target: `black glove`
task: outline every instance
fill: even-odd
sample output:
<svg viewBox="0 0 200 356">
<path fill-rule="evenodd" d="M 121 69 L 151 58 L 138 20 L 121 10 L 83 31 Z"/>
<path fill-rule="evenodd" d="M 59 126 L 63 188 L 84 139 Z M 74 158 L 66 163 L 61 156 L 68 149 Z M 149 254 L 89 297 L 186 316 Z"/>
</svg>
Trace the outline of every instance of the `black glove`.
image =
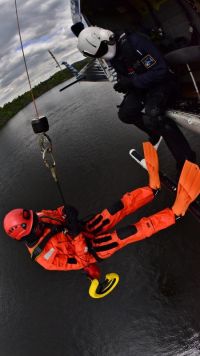
<svg viewBox="0 0 200 356">
<path fill-rule="evenodd" d="M 124 77 L 126 76 L 121 76 L 118 78 L 118 82 L 114 85 L 114 88 L 117 92 L 122 93 L 126 93 L 131 89 L 133 88 L 132 78 Z"/>
<path fill-rule="evenodd" d="M 63 207 L 63 212 L 66 216 L 66 223 L 65 225 L 68 230 L 68 232 L 71 237 L 75 237 L 80 233 L 82 229 L 82 224 L 80 220 L 79 222 L 78 215 L 78 210 L 72 206 L 68 205 L 67 205 Z"/>
</svg>

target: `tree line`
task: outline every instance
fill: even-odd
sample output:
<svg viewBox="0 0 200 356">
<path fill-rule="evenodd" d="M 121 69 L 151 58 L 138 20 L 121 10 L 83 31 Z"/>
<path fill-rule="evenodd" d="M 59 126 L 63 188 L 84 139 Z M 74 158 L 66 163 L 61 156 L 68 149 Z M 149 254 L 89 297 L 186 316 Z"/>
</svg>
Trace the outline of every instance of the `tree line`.
<svg viewBox="0 0 200 356">
<path fill-rule="evenodd" d="M 6 103 L 3 107 L 0 107 L 0 128 L 2 128 L 6 123 L 6 122 L 14 116 L 21 110 L 28 105 L 32 101 L 32 97 L 30 91 L 28 91 L 14 99 L 10 102 Z M 37 98 L 54 87 L 69 79 L 73 76 L 71 72 L 66 68 L 57 72 L 48 79 L 42 82 L 41 82 L 33 88 L 33 94 L 35 98 Z M 84 59 L 73 64 L 73 65 L 78 71 L 82 69 L 88 62 L 88 59 Z"/>
</svg>

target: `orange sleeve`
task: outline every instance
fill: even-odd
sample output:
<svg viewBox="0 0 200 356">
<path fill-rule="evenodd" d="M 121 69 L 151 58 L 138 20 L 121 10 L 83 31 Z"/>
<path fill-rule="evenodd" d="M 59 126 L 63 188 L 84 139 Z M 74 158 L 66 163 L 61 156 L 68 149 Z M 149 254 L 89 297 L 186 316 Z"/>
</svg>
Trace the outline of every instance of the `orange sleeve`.
<svg viewBox="0 0 200 356">
<path fill-rule="evenodd" d="M 92 264 L 87 265 L 89 266 L 84 267 L 84 270 L 89 278 L 92 279 L 98 279 L 99 281 L 101 274 L 101 272 L 99 267 L 96 263 L 92 263 Z"/>
<path fill-rule="evenodd" d="M 62 222 L 65 222 L 65 218 L 66 218 L 65 214 L 63 212 L 63 208 L 65 207 L 61 206 L 56 209 L 54 210 L 43 210 L 39 212 L 39 216 L 43 216 L 43 215 L 50 218 L 50 219 L 52 218 L 57 219 Z"/>
<path fill-rule="evenodd" d="M 88 221 L 86 223 L 84 228 L 86 233 L 90 233 L 94 235 L 98 235 L 110 230 L 126 216 L 134 212 L 154 199 L 154 195 L 152 189 L 147 186 L 146 187 L 138 188 L 130 192 L 125 193 L 118 201 L 109 208 L 105 209 L 101 212 L 97 214 Z"/>
</svg>

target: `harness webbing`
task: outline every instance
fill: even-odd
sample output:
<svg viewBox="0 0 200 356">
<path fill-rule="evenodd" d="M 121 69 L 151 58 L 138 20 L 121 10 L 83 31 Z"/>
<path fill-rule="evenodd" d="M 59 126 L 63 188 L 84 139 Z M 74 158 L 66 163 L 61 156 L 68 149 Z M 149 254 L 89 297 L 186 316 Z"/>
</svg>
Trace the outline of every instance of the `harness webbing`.
<svg viewBox="0 0 200 356">
<path fill-rule="evenodd" d="M 89 238 L 85 238 L 86 243 L 88 248 L 89 254 L 90 252 L 97 261 L 98 262 L 104 261 L 103 260 L 103 259 L 99 257 L 94 248 L 92 245 L 91 240 Z"/>
<path fill-rule="evenodd" d="M 55 226 L 51 228 L 51 230 L 44 238 L 36 247 L 33 251 L 31 255 L 31 259 L 34 260 L 40 255 L 46 245 L 53 236 L 62 231 L 63 231 L 63 226 Z"/>
</svg>

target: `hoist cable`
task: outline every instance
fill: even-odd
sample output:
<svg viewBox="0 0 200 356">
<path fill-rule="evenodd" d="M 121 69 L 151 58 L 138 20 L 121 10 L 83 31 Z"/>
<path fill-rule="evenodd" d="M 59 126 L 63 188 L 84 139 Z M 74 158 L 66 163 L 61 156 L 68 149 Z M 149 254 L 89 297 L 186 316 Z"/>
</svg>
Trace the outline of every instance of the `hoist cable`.
<svg viewBox="0 0 200 356">
<path fill-rule="evenodd" d="M 25 55 L 24 50 L 21 33 L 20 24 L 19 20 L 17 4 L 17 0 L 15 0 L 15 7 L 18 30 L 18 31 L 23 58 L 26 72 L 31 95 L 37 118 L 37 119 L 32 120 L 32 125 L 34 132 L 40 135 L 39 143 L 44 163 L 48 169 L 49 169 L 54 180 L 57 186 L 58 191 L 62 201 L 63 205 L 66 205 L 64 195 L 62 191 L 61 187 L 56 171 L 56 165 L 52 152 L 52 145 L 51 140 L 48 135 L 45 134 L 49 127 L 48 126 L 48 121 L 46 117 L 39 117 L 39 115 L 32 87 L 28 69 Z M 34 126 L 33 128 L 33 124 L 34 122 Z"/>
<path fill-rule="evenodd" d="M 22 41 L 20 25 L 19 20 L 17 5 L 17 0 L 15 0 L 15 6 L 17 22 L 18 30 L 20 41 L 21 48 L 24 62 L 25 67 L 27 76 L 30 89 L 30 91 L 32 99 L 33 104 L 35 109 L 36 115 L 38 118 L 39 116 L 39 115 L 35 100 L 35 99 L 32 88 L 29 74 L 26 60 L 24 52 L 23 42 Z"/>
</svg>

